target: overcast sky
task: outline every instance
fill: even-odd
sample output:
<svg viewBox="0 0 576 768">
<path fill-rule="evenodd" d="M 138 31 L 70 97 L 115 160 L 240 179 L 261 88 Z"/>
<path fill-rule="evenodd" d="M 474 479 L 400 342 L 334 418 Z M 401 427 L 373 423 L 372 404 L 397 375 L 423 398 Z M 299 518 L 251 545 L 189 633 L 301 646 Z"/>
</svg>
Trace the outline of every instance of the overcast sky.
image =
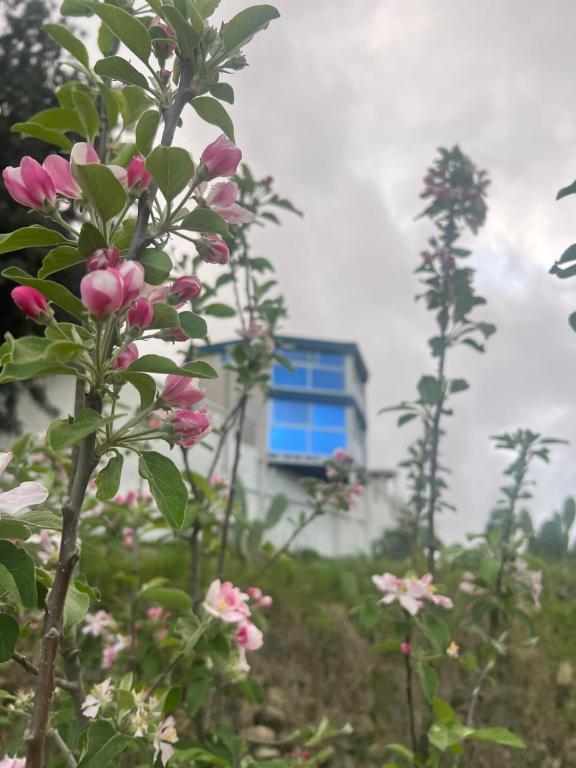
<svg viewBox="0 0 576 768">
<path fill-rule="evenodd" d="M 417 431 L 413 426 L 396 429 L 394 416 L 377 416 L 378 408 L 413 396 L 419 375 L 434 372 L 425 340 L 431 335 L 431 316 L 412 300 L 418 284 L 412 272 L 432 227 L 413 218 L 421 210 L 421 180 L 439 145 L 457 144 L 491 175 L 488 222 L 478 237 L 466 239 L 474 252 L 478 289 L 490 302 L 481 314 L 499 327 L 484 356 L 468 350 L 451 354 L 447 375 L 469 378 L 472 389 L 455 397 L 456 416 L 447 425 L 443 459 L 452 469 L 450 499 L 458 505 L 457 516 L 446 514 L 440 528 L 448 539 L 482 527 L 498 495 L 501 472 L 510 459 L 491 448 L 489 435 L 522 426 L 572 440 L 572 447 L 558 448 L 551 467 L 536 467 L 533 476 L 538 482 L 531 510 L 537 520 L 548 515 L 576 490 L 576 336 L 567 325 L 567 316 L 576 306 L 576 279 L 562 282 L 546 273 L 555 258 L 576 239 L 576 197 L 555 203 L 556 190 L 576 179 L 576 80 L 574 74 L 574 37 L 576 6 L 571 0 L 485 0 L 481 3 L 458 0 L 276 0 L 282 17 L 247 48 L 250 68 L 230 78 L 237 95 L 232 111 L 238 144 L 256 175 L 274 175 L 277 190 L 306 211 L 304 220 L 286 215 L 283 228 L 269 227 L 255 238 L 258 253 L 275 261 L 290 311 L 285 333 L 358 342 L 370 371 L 368 409 L 370 466 L 394 468 Z M 217 132 L 190 117 L 176 139 L 197 154 Z M 223 0 L 219 17 L 228 18 L 247 3 Z M 226 338 L 232 330 L 221 321 L 211 323 L 214 338 Z"/>
</svg>

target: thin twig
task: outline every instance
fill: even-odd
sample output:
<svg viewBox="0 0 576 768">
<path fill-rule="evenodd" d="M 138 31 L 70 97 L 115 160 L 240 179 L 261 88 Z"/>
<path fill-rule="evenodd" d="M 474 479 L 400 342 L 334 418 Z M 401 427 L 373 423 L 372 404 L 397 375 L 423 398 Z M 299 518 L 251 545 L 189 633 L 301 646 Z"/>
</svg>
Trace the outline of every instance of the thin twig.
<svg viewBox="0 0 576 768">
<path fill-rule="evenodd" d="M 317 518 L 320 513 L 320 509 L 316 508 L 311 515 L 307 518 L 298 526 L 295 529 L 282 547 L 278 549 L 270 559 L 265 563 L 251 580 L 252 582 L 257 583 L 263 576 L 288 550 L 293 542 L 302 531 L 305 528 Z"/>
<path fill-rule="evenodd" d="M 64 758 L 69 768 L 76 768 L 77 764 L 76 760 L 72 752 L 59 733 L 56 729 L 52 729 L 47 733 Z"/>
<path fill-rule="evenodd" d="M 37 677 L 40 674 L 38 669 L 27 657 L 15 651 L 12 656 L 12 660 L 19 664 L 23 669 Z M 77 684 L 60 677 L 55 676 L 55 683 L 56 686 L 71 693 L 76 693 L 78 689 Z"/>
</svg>

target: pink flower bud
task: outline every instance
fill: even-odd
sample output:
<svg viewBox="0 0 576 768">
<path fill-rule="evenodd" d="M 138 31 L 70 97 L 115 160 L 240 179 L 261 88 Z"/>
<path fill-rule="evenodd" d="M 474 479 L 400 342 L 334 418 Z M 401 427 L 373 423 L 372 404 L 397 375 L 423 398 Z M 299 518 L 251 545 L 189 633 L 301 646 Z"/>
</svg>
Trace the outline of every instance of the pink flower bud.
<svg viewBox="0 0 576 768">
<path fill-rule="evenodd" d="M 42 210 L 46 203 L 53 206 L 56 199 L 56 191 L 49 175 L 43 167 L 30 156 L 24 156 L 19 167 L 7 167 L 1 173 L 8 192 L 15 201 L 27 207 Z"/>
<path fill-rule="evenodd" d="M 161 397 L 163 403 L 167 406 L 171 407 L 188 408 L 200 402 L 205 396 L 205 391 L 198 386 L 198 379 L 181 376 L 175 374 L 171 374 L 166 377 L 165 385 Z"/>
<path fill-rule="evenodd" d="M 124 287 L 124 293 L 122 305 L 126 306 L 133 302 L 142 292 L 144 288 L 144 276 L 145 274 L 144 267 L 138 262 L 131 260 L 122 262 L 118 268 Z"/>
<path fill-rule="evenodd" d="M 140 189 L 146 189 L 150 182 L 150 175 L 145 166 L 146 161 L 144 157 L 138 155 L 133 157 L 128 166 L 127 171 L 127 182 L 129 187 L 132 187 L 138 183 Z"/>
<path fill-rule="evenodd" d="M 120 261 L 120 252 L 115 248 L 100 248 L 93 252 L 87 259 L 87 269 L 91 272 L 97 270 L 105 269 L 109 267 L 117 267 Z"/>
<path fill-rule="evenodd" d="M 228 247 L 224 240 L 217 234 L 204 234 L 201 239 L 195 241 L 199 255 L 206 263 L 227 264 L 229 260 L 229 252 Z"/>
<path fill-rule="evenodd" d="M 41 314 L 49 312 L 49 307 L 47 299 L 37 289 L 27 286 L 18 286 L 11 291 L 12 298 L 17 307 L 27 316 L 35 320 L 39 319 Z"/>
<path fill-rule="evenodd" d="M 233 224 L 238 224 L 247 223 L 254 220 L 254 214 L 240 206 L 235 202 L 238 192 L 238 185 L 233 182 L 219 182 L 213 186 L 206 198 L 206 203 L 227 222 Z"/>
<path fill-rule="evenodd" d="M 126 368 L 138 359 L 139 353 L 138 349 L 135 343 L 130 343 L 119 355 L 113 366 L 116 369 Z"/>
<path fill-rule="evenodd" d="M 201 156 L 201 161 L 205 169 L 206 176 L 209 180 L 218 177 L 228 177 L 234 174 L 242 157 L 241 152 L 223 133 L 219 138 L 205 148 Z"/>
<path fill-rule="evenodd" d="M 57 154 L 50 154 L 44 161 L 42 165 L 44 169 L 48 174 L 54 186 L 57 193 L 71 199 L 75 199 L 80 198 L 83 192 L 72 176 L 71 166 L 69 161 Z"/>
<path fill-rule="evenodd" d="M 154 309 L 152 304 L 147 298 L 138 298 L 128 311 L 127 316 L 127 323 L 129 328 L 137 327 L 143 329 L 150 327 L 154 318 Z"/>
<path fill-rule="evenodd" d="M 117 311 L 123 305 L 124 289 L 123 280 L 119 271 L 113 268 L 101 269 L 88 274 L 81 280 L 80 291 L 83 304 L 91 315 L 98 318 L 107 316 Z"/>
<path fill-rule="evenodd" d="M 170 303 L 180 305 L 189 300 L 196 299 L 201 293 L 203 289 L 203 285 L 199 278 L 193 275 L 179 277 L 173 284 L 170 289 L 169 296 Z"/>
<path fill-rule="evenodd" d="M 251 621 L 244 621 L 236 628 L 235 637 L 236 643 L 247 651 L 254 651 L 260 649 L 263 644 L 263 636 L 261 631 Z"/>
<path fill-rule="evenodd" d="M 401 653 L 405 656 L 410 656 L 411 654 L 411 647 L 410 643 L 406 642 L 401 642 L 400 647 Z"/>
<path fill-rule="evenodd" d="M 167 333 L 168 333 L 169 340 L 180 342 L 185 342 L 189 340 L 189 337 L 179 328 L 175 328 L 170 329 Z"/>
<path fill-rule="evenodd" d="M 207 436 L 211 428 L 211 420 L 206 409 L 202 408 L 195 411 L 187 410 L 179 410 L 168 420 L 174 429 L 177 439 L 178 444 L 186 447 L 195 445 Z"/>
<path fill-rule="evenodd" d="M 70 159 L 73 164 L 100 164 L 100 159 L 97 152 L 92 145 L 85 142 L 79 142 L 74 144 L 70 153 Z"/>
</svg>

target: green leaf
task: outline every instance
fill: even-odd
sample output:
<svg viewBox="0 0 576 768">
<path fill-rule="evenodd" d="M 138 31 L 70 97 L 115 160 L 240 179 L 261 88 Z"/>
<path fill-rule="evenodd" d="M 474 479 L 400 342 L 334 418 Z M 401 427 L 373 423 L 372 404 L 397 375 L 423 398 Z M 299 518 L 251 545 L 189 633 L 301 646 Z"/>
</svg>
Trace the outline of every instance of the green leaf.
<svg viewBox="0 0 576 768">
<path fill-rule="evenodd" d="M 72 94 L 73 101 L 83 127 L 83 135 L 87 138 L 89 142 L 92 142 L 99 131 L 100 121 L 99 113 L 95 106 L 92 98 L 80 90 L 74 90 Z"/>
<path fill-rule="evenodd" d="M 272 528 L 278 524 L 288 507 L 288 498 L 283 494 L 278 494 L 274 496 L 266 513 L 265 520 L 265 524 L 267 528 Z"/>
<path fill-rule="evenodd" d="M 203 339 L 207 336 L 208 330 L 206 322 L 202 317 L 192 312 L 184 311 L 179 314 L 179 319 L 180 327 L 187 336 L 192 339 Z"/>
<path fill-rule="evenodd" d="M 107 78 L 114 79 L 124 83 L 131 84 L 150 90 L 148 82 L 145 76 L 136 69 L 128 61 L 121 57 L 115 55 L 97 61 L 94 67 L 95 73 L 102 77 Z"/>
<path fill-rule="evenodd" d="M 156 384 L 153 378 L 144 373 L 132 372 L 124 371 L 122 378 L 134 387 L 138 391 L 140 398 L 140 410 L 143 410 L 152 404 L 155 400 L 157 391 Z"/>
<path fill-rule="evenodd" d="M 236 49 L 240 48 L 250 41 L 255 34 L 260 31 L 266 29 L 271 21 L 281 16 L 275 7 L 268 5 L 259 5 L 250 7 L 242 11 L 235 16 L 224 26 L 223 37 L 225 51 L 229 53 Z"/>
<path fill-rule="evenodd" d="M 221 0 L 193 0 L 194 4 L 198 11 L 201 17 L 205 19 L 210 17 L 214 12 L 219 5 Z"/>
<path fill-rule="evenodd" d="M 72 146 L 72 142 L 60 132 L 52 130 L 31 121 L 26 122 L 18 122 L 13 124 L 10 130 L 14 133 L 19 133 L 24 136 L 28 136 L 36 138 L 65 150 L 69 150 Z"/>
<path fill-rule="evenodd" d="M 116 44 L 116 38 L 110 30 L 104 23 L 100 23 L 98 32 L 97 41 L 98 47 L 101 53 L 106 56 L 113 54 Z"/>
<path fill-rule="evenodd" d="M 147 62 L 151 52 L 151 38 L 145 25 L 131 14 L 118 7 L 108 4 L 92 3 L 91 8 L 109 28 L 117 38 L 143 62 Z"/>
<path fill-rule="evenodd" d="M 105 768 L 113 762 L 118 755 L 134 744 L 133 737 L 117 734 L 110 722 L 103 720 L 99 720 L 89 724 L 87 731 L 87 741 L 86 748 L 82 757 L 78 764 L 78 768 Z"/>
<path fill-rule="evenodd" d="M 173 686 L 168 692 L 165 697 L 162 711 L 164 715 L 172 714 L 180 705 L 182 700 L 182 686 Z"/>
<path fill-rule="evenodd" d="M 21 515 L 19 519 L 27 525 L 34 528 L 61 531 L 62 529 L 62 519 L 61 517 L 50 512 L 34 509 L 35 510 L 30 510 Z"/>
<path fill-rule="evenodd" d="M 127 200 L 126 192 L 111 170 L 104 165 L 94 163 L 78 165 L 73 163 L 72 170 L 74 177 L 82 189 L 87 199 L 105 221 L 120 213 L 123 209 Z"/>
<path fill-rule="evenodd" d="M 444 751 L 455 744 L 459 744 L 473 732 L 471 729 L 456 721 L 448 723 L 434 723 L 428 731 L 428 738 L 431 744 L 441 751 Z"/>
<path fill-rule="evenodd" d="M 150 106 L 152 102 L 150 98 L 142 87 L 135 85 L 127 85 L 122 88 L 120 104 L 122 115 L 125 127 L 131 127 Z M 126 158 L 126 165 L 134 152 L 134 151 Z M 133 146 L 135 149 L 135 145 L 126 145 L 126 147 Z M 121 165 L 123 163 L 116 161 Z"/>
<path fill-rule="evenodd" d="M 201 119 L 208 123 L 219 127 L 231 141 L 235 141 L 233 123 L 225 108 L 216 99 L 206 96 L 199 96 L 192 100 L 191 104 Z"/>
<path fill-rule="evenodd" d="M 418 414 L 416 413 L 407 413 L 400 416 L 397 421 L 397 426 L 402 426 L 416 418 L 417 418 Z"/>
<path fill-rule="evenodd" d="M 556 196 L 556 200 L 559 200 L 571 194 L 576 193 L 576 180 L 573 183 L 559 190 Z"/>
<path fill-rule="evenodd" d="M 76 581 L 69 585 L 64 606 L 63 621 L 63 630 L 64 634 L 68 634 L 72 628 L 82 620 L 88 611 L 90 606 L 90 596 L 82 582 Z"/>
<path fill-rule="evenodd" d="M 186 215 L 180 224 L 179 228 L 205 233 L 214 233 L 225 237 L 229 236 L 229 230 L 228 225 L 220 215 L 208 208 L 198 207 L 190 213 Z"/>
<path fill-rule="evenodd" d="M 522 739 L 505 728 L 497 727 L 489 727 L 475 730 L 466 738 L 494 743 L 515 748 L 523 749 L 527 746 Z"/>
<path fill-rule="evenodd" d="M 18 590 L 22 604 L 27 608 L 36 608 L 38 599 L 37 596 L 34 561 L 26 551 L 9 541 L 0 540 L 0 562 L 5 569 L 10 573 L 13 578 Z"/>
<path fill-rule="evenodd" d="M 418 384 L 418 389 L 421 401 L 426 405 L 434 405 L 438 403 L 442 397 L 442 384 L 440 380 L 433 376 L 428 375 L 422 376 Z"/>
<path fill-rule="evenodd" d="M 151 328 L 168 329 L 177 328 L 179 325 L 178 312 L 173 306 L 166 304 L 154 304 L 154 319 Z"/>
<path fill-rule="evenodd" d="M 103 248 L 107 248 L 108 246 L 106 239 L 102 233 L 95 226 L 88 222 L 87 222 L 82 225 L 80 232 L 78 244 L 78 249 L 81 256 L 86 259 L 97 250 Z"/>
<path fill-rule="evenodd" d="M 450 382 L 450 392 L 455 393 L 467 390 L 469 386 L 468 382 L 463 379 L 455 379 Z"/>
<path fill-rule="evenodd" d="M 227 83 L 215 83 L 209 87 L 210 93 L 216 98 L 222 101 L 225 101 L 230 104 L 234 104 L 234 91 L 231 85 Z"/>
<path fill-rule="evenodd" d="M 63 0 L 60 11 L 63 16 L 91 16 L 93 13 L 90 7 L 90 3 L 86 0 Z"/>
<path fill-rule="evenodd" d="M 103 417 L 93 410 L 88 408 L 80 411 L 77 416 L 69 421 L 62 420 L 58 420 L 52 423 L 47 432 L 46 437 L 46 441 L 54 451 L 60 451 L 78 442 L 96 431 L 102 426 L 110 421 L 111 417 Z"/>
<path fill-rule="evenodd" d="M 42 265 L 37 276 L 42 279 L 54 273 L 65 269 L 76 264 L 80 263 L 84 260 L 80 255 L 77 249 L 70 246 L 61 246 L 52 250 L 44 257 Z"/>
<path fill-rule="evenodd" d="M 156 452 L 148 451 L 141 454 L 138 466 L 140 476 L 148 481 L 150 490 L 159 510 L 173 528 L 181 528 L 184 522 L 184 516 L 188 501 L 188 492 L 180 472 L 173 462 L 165 456 Z"/>
<path fill-rule="evenodd" d="M 237 314 L 234 308 L 228 305 L 221 303 L 214 303 L 204 307 L 204 313 L 211 316 L 223 318 L 233 317 Z"/>
<path fill-rule="evenodd" d="M 188 363 L 181 367 L 171 360 L 161 356 L 152 354 L 148 354 L 141 357 L 133 363 L 125 370 L 129 372 L 138 371 L 153 373 L 176 374 L 193 377 L 208 378 L 216 378 L 218 373 L 209 365 L 202 361 Z"/>
<path fill-rule="evenodd" d="M 87 68 L 89 68 L 89 58 L 87 50 L 83 43 L 66 27 L 58 24 L 44 24 L 43 30 L 81 63 Z"/>
<path fill-rule="evenodd" d="M 165 587 L 149 587 L 143 589 L 140 593 L 141 598 L 157 603 L 167 608 L 185 611 L 190 611 L 193 607 L 193 602 L 191 597 L 181 589 Z"/>
<path fill-rule="evenodd" d="M 116 495 L 119 489 L 123 465 L 124 460 L 122 454 L 118 453 L 109 460 L 107 465 L 100 472 L 95 480 L 97 488 L 96 494 L 96 498 L 102 501 L 112 498 Z"/>
<path fill-rule="evenodd" d="M 19 634 L 19 626 L 16 620 L 11 615 L 0 613 L 0 663 L 4 663 L 10 660 L 15 650 Z"/>
<path fill-rule="evenodd" d="M 174 31 L 179 49 L 182 55 L 189 58 L 193 56 L 195 50 L 201 39 L 201 35 L 193 27 L 182 15 L 178 9 L 172 6 L 163 5 L 160 14 Z"/>
<path fill-rule="evenodd" d="M 60 233 L 39 225 L 31 225 L 33 226 L 24 227 L 7 234 L 0 235 L 0 254 L 8 253 L 27 248 L 31 248 L 43 246 L 53 246 L 63 244 L 68 244 L 69 241 Z"/>
<path fill-rule="evenodd" d="M 149 155 L 146 161 L 146 167 L 154 179 L 167 201 L 171 201 L 175 196 L 185 188 L 191 179 L 194 172 L 194 166 L 190 154 L 185 150 L 180 148 L 157 146 Z"/>
<path fill-rule="evenodd" d="M 451 640 L 450 631 L 445 622 L 432 613 L 424 613 L 422 617 L 422 624 L 426 634 L 439 652 L 444 653 L 449 645 Z"/>
<path fill-rule="evenodd" d="M 0 518 L 0 539 L 18 539 L 24 541 L 28 539 L 31 534 L 30 529 L 23 523 L 21 521 L 8 518 Z"/>
<path fill-rule="evenodd" d="M 80 134 L 82 133 L 82 124 L 78 116 L 74 110 L 57 107 L 41 111 L 28 120 L 28 121 L 58 132 L 64 132 L 68 131 Z M 71 91 L 71 99 L 74 91 Z"/>
<path fill-rule="evenodd" d="M 142 155 L 146 156 L 151 152 L 154 142 L 160 120 L 160 113 L 156 110 L 148 110 L 142 114 L 137 124 L 135 134 L 137 151 Z"/>
<path fill-rule="evenodd" d="M 30 276 L 22 270 L 16 267 L 10 267 L 2 272 L 3 276 L 20 284 L 33 287 L 40 291 L 48 300 L 52 301 L 77 319 L 82 320 L 84 316 L 84 308 L 80 300 L 75 296 L 66 288 L 58 283 L 43 279 L 34 278 Z"/>
<path fill-rule="evenodd" d="M 422 691 L 428 703 L 432 704 L 436 696 L 438 688 L 438 678 L 434 669 L 428 665 L 423 663 L 418 663 L 416 669 Z"/>
<path fill-rule="evenodd" d="M 166 281 L 170 274 L 172 269 L 172 260 L 168 253 L 159 249 L 149 249 L 144 251 L 139 259 L 140 263 L 144 266 L 145 272 L 145 278 L 146 282 L 152 285 L 160 285 Z"/>
</svg>

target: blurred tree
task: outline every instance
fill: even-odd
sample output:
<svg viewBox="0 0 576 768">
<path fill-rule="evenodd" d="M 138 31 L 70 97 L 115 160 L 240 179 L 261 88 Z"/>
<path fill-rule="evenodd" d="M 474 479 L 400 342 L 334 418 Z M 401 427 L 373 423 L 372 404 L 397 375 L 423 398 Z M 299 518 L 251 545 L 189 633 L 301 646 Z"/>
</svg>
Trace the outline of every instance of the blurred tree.
<svg viewBox="0 0 576 768">
<path fill-rule="evenodd" d="M 25 120 L 37 112 L 57 106 L 53 90 L 66 80 L 57 64 L 61 49 L 58 44 L 42 31 L 42 26 L 52 17 L 53 5 L 45 0 L 3 0 L 0 12 L 0 132 L 0 167 L 18 165 L 22 155 L 29 155 L 41 162 L 54 148 L 42 141 L 32 138 L 24 138 L 10 131 L 10 125 Z M 44 388 L 32 379 L 30 382 L 0 385 L 0 431 L 15 433 L 20 427 L 17 411 L 18 397 L 26 390 L 39 406 L 51 414 L 54 410 L 47 400 Z M 16 308 L 9 295 L 14 284 L 0 277 L 0 299 L 2 310 L 0 317 L 0 340 L 9 332 L 17 337 L 31 332 L 29 323 Z M 41 216 L 13 202 L 2 183 L 0 190 L 0 232 L 4 233 L 21 227 L 44 222 Z M 18 266 L 33 272 L 37 271 L 39 259 L 34 250 L 25 250 L 10 256 L 10 265 Z"/>
<path fill-rule="evenodd" d="M 547 560 L 554 561 L 563 559 L 568 555 L 570 547 L 570 532 L 576 518 L 576 502 L 571 496 L 565 499 L 562 512 L 557 512 L 549 519 L 544 521 L 536 535 L 531 539 L 529 551 L 534 554 Z"/>
</svg>

